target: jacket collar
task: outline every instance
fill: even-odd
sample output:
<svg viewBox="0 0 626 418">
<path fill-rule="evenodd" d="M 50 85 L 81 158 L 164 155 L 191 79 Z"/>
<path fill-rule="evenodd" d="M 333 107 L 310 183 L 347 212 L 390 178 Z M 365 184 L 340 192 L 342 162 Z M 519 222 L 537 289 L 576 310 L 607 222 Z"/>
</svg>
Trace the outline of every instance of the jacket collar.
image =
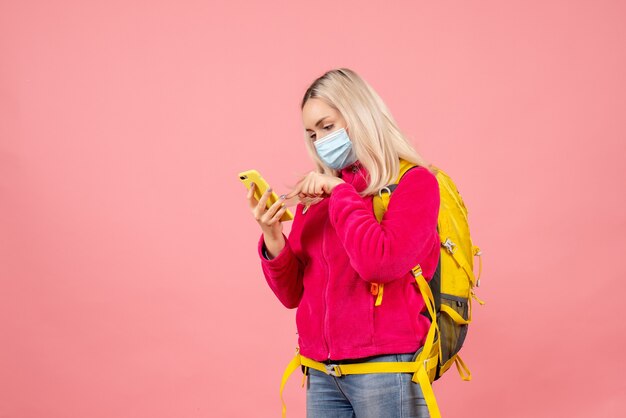
<svg viewBox="0 0 626 418">
<path fill-rule="evenodd" d="M 358 192 L 364 190 L 367 186 L 367 171 L 358 159 L 356 162 L 350 165 L 343 168 L 338 174 L 339 177 L 343 179 L 347 183 L 352 184 Z"/>
<path fill-rule="evenodd" d="M 364 168 L 359 160 L 357 160 L 357 161 L 345 167 L 339 171 L 339 176 L 342 177 L 348 173 L 352 173 Z"/>
</svg>

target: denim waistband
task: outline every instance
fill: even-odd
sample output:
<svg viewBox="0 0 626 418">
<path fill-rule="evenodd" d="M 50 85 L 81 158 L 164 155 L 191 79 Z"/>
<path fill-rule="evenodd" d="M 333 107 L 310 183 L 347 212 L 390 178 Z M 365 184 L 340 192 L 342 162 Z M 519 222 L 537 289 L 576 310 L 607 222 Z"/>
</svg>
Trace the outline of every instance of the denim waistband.
<svg viewBox="0 0 626 418">
<path fill-rule="evenodd" d="M 372 356 L 361 358 L 336 360 L 330 359 L 320 362 L 326 364 L 350 364 L 368 362 L 372 361 L 383 360 L 382 358 L 387 357 L 399 355 L 413 355 L 413 360 L 421 351 L 423 347 L 419 347 L 421 348 L 417 352 L 401 353 L 394 353 L 384 354 Z M 396 361 L 391 359 L 389 361 Z"/>
</svg>

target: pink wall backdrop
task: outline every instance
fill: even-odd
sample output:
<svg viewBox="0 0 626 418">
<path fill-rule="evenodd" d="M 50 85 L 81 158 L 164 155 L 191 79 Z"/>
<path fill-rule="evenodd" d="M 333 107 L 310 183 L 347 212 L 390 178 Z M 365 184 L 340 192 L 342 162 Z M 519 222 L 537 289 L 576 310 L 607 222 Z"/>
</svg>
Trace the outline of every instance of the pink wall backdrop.
<svg viewBox="0 0 626 418">
<path fill-rule="evenodd" d="M 434 386 L 444 417 L 617 417 L 626 415 L 624 298 L 625 211 L 626 91 L 626 5 L 619 1 L 446 1 L 442 2 L 284 1 L 18 1 L 0 2 L 0 418 L 275 417 L 281 413 L 277 386 L 296 345 L 295 311 L 285 309 L 271 293 L 262 275 L 255 248 L 260 231 L 250 214 L 237 172 L 256 167 L 279 192 L 312 167 L 302 141 L 299 101 L 309 83 L 328 69 L 344 66 L 354 69 L 376 88 L 421 153 L 454 177 L 469 209 L 474 241 L 485 250 L 481 295 L 488 303 L 477 310 L 463 354 L 475 378 L 463 383 L 453 370 Z M 304 390 L 296 373 L 286 388 L 289 417 L 304 417 Z"/>
</svg>

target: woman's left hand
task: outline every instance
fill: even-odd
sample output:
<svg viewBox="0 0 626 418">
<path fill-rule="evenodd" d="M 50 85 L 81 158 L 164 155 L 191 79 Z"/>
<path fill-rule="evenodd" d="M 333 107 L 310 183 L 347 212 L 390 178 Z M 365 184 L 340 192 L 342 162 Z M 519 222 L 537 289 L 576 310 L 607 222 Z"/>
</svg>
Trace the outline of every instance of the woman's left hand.
<svg viewBox="0 0 626 418">
<path fill-rule="evenodd" d="M 312 171 L 305 176 L 300 180 L 298 182 L 293 190 L 286 195 L 286 200 L 297 195 L 302 199 L 321 197 L 325 197 L 329 196 L 334 188 L 338 185 L 345 182 L 342 179 L 328 174 L 325 174 Z"/>
</svg>

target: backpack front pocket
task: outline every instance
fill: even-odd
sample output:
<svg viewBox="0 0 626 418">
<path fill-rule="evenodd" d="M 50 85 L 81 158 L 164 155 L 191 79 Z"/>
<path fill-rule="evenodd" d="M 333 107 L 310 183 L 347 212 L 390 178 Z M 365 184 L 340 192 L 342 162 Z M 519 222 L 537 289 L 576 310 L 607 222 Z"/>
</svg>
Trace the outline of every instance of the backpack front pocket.
<svg viewBox="0 0 626 418">
<path fill-rule="evenodd" d="M 439 314 L 438 323 L 440 332 L 442 356 L 443 364 L 446 364 L 461 348 L 464 342 L 467 332 L 468 324 L 457 324 L 450 315 L 443 311 Z M 441 295 L 441 306 L 446 306 L 455 312 L 465 320 L 468 320 L 468 300 L 464 298 L 443 293 Z"/>
</svg>

